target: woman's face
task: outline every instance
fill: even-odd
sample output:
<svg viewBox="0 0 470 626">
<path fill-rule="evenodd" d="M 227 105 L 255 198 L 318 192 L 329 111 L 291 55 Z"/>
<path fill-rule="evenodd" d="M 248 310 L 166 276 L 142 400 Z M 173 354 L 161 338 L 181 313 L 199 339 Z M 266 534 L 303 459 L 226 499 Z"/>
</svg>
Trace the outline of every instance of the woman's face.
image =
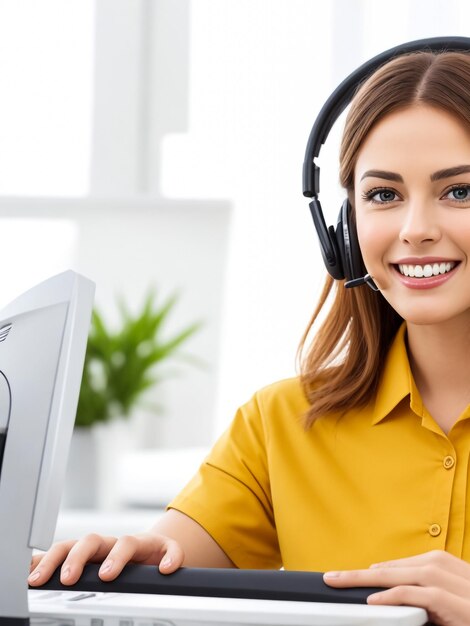
<svg viewBox="0 0 470 626">
<path fill-rule="evenodd" d="M 435 324 L 463 315 L 470 319 L 470 131 L 464 124 L 445 111 L 423 105 L 417 105 L 388 115 L 371 130 L 359 152 L 355 170 L 355 203 L 358 235 L 365 266 L 392 307 L 407 321 L 418 324 Z"/>
</svg>

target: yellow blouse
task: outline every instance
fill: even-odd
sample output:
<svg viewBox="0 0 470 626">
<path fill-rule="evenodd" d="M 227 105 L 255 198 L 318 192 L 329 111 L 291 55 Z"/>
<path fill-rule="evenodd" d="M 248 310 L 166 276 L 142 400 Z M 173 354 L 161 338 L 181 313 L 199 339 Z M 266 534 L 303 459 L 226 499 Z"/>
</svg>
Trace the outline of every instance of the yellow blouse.
<svg viewBox="0 0 470 626">
<path fill-rule="evenodd" d="M 309 406 L 297 378 L 279 382 L 261 390 L 245 405 L 240 408 L 228 430 L 221 437 L 192 480 L 169 505 L 194 519 L 208 531 L 234 563 L 240 568 L 279 568 L 320 571 L 366 567 L 375 562 L 418 554 L 434 549 L 444 549 L 470 562 L 470 522 L 468 498 L 468 463 L 470 451 L 470 406 L 460 417 L 447 436 L 425 409 L 413 380 L 406 352 L 403 324 L 391 346 L 375 401 L 365 408 L 318 419 L 308 431 L 303 428 L 302 417 Z"/>
</svg>

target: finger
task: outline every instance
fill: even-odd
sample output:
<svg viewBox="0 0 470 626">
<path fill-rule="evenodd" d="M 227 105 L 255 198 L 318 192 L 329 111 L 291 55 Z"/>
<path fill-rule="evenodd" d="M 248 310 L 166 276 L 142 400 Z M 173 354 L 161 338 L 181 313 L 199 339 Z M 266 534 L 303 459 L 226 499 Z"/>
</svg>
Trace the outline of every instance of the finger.
<svg viewBox="0 0 470 626">
<path fill-rule="evenodd" d="M 28 582 L 31 586 L 37 586 L 45 583 L 51 576 L 57 568 L 65 559 L 75 542 L 72 540 L 70 541 L 58 542 L 51 547 L 47 553 L 34 556 L 31 562 L 31 567 Z"/>
<path fill-rule="evenodd" d="M 71 585 L 77 582 L 83 572 L 84 567 L 87 562 L 100 562 L 104 560 L 116 541 L 116 537 L 104 537 L 97 534 L 90 534 L 74 544 L 68 553 L 62 565 L 60 575 L 60 582 L 65 585 Z"/>
<path fill-rule="evenodd" d="M 164 574 L 169 574 L 175 571 L 184 564 L 184 552 L 179 543 L 173 540 L 169 539 L 164 547 L 164 552 L 162 558 L 159 563 L 159 571 Z"/>
<path fill-rule="evenodd" d="M 170 573 L 179 568 L 182 564 L 184 557 L 183 551 L 177 542 L 164 536 L 149 534 L 145 534 L 120 537 L 100 568 L 99 575 L 103 580 L 112 580 L 118 576 L 126 564 L 131 561 L 146 564 L 151 564 L 156 565 L 161 564 L 163 573 Z"/>
<path fill-rule="evenodd" d="M 418 567 L 392 568 L 373 568 L 365 570 L 360 570 L 337 572 L 329 572 L 324 575 L 325 584 L 335 587 L 373 586 L 386 588 L 406 585 L 426 587 L 434 587 L 451 592 L 463 597 L 470 597 L 470 583 L 467 579 L 447 571 L 433 564 L 429 564 Z"/>
<path fill-rule="evenodd" d="M 178 542 L 164 535 L 156 535 L 152 533 L 146 533 L 139 536 L 145 540 L 139 542 L 139 546 L 133 559 L 146 564 L 157 564 L 161 573 L 170 573 L 181 567 L 184 561 L 184 551 Z"/>
<path fill-rule="evenodd" d="M 45 554 L 46 553 L 42 552 L 34 555 L 31 560 L 30 567 L 30 574 L 37 567 L 40 561 L 41 561 Z"/>
<path fill-rule="evenodd" d="M 100 578 L 107 581 L 115 579 L 121 572 L 125 565 L 133 559 L 137 552 L 139 547 L 139 540 L 137 536 L 122 536 L 117 540 L 112 548 L 107 555 L 100 568 L 99 573 Z"/>
<path fill-rule="evenodd" d="M 409 557 L 372 564 L 370 568 L 385 567 L 413 567 L 421 565 L 434 564 L 439 566 L 458 575 L 464 576 L 470 580 L 470 565 L 461 559 L 447 552 L 440 550 L 436 550 Z"/>
<path fill-rule="evenodd" d="M 367 600 L 368 604 L 373 605 L 402 605 L 413 606 L 425 609 L 427 611 L 430 622 L 441 624 L 443 626 L 450 626 L 454 624 L 470 624 L 469 616 L 470 612 L 470 602 L 468 599 L 460 598 L 449 592 L 434 588 L 412 587 L 403 586 L 405 587 L 396 587 L 383 592 L 370 595 Z"/>
<path fill-rule="evenodd" d="M 367 599 L 367 603 L 373 605 L 414 605 L 427 610 L 433 607 L 437 603 L 441 603 L 452 599 L 452 594 L 432 587 L 426 588 L 415 586 L 397 586 L 397 587 L 369 595 Z"/>
</svg>

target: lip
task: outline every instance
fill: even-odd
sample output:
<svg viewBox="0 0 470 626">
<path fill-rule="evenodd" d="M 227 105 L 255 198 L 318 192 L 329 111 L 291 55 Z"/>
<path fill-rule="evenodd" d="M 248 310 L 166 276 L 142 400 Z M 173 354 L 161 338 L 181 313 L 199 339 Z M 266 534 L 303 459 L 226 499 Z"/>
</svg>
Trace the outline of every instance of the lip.
<svg viewBox="0 0 470 626">
<path fill-rule="evenodd" d="M 395 265 L 403 264 L 418 265 L 422 265 L 438 263 L 446 263 L 450 262 L 459 263 L 459 260 L 454 258 L 447 258 L 432 256 L 434 257 L 428 256 L 430 257 L 406 257 L 398 260 L 393 263 Z"/>
<path fill-rule="evenodd" d="M 421 290 L 435 288 L 445 283 L 455 275 L 456 271 L 460 265 L 460 261 L 457 261 L 455 267 L 447 273 L 429 277 L 430 278 L 417 278 L 405 276 L 399 272 L 398 264 L 393 264 L 392 266 L 401 283 L 408 288 Z M 405 261 L 407 260 L 400 261 L 400 264 L 419 264 L 417 265 L 425 264 L 423 258 L 420 263 L 413 261 Z M 437 258 L 432 262 L 439 262 Z M 440 262 L 447 262 L 441 259 Z M 431 260 L 426 262 L 430 264 Z"/>
</svg>

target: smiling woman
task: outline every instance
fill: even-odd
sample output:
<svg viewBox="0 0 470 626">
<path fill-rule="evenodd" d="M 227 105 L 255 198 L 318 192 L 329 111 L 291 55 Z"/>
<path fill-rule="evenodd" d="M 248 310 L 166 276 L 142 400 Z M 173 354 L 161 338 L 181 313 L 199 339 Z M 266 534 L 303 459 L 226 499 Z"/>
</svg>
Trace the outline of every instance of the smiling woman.
<svg viewBox="0 0 470 626">
<path fill-rule="evenodd" d="M 429 536 L 444 539 L 438 550 L 408 552 L 373 565 L 371 569 L 327 573 L 324 580 L 333 587 L 374 585 L 392 588 L 369 598 L 370 603 L 412 604 L 426 608 L 433 623 L 449 625 L 470 624 L 470 555 L 463 539 L 453 534 L 459 526 L 463 531 L 468 519 L 468 474 L 470 399 L 469 365 L 470 343 L 470 122 L 470 60 L 467 54 L 441 54 L 422 53 L 395 59 L 370 78 L 357 93 L 346 123 L 341 158 L 341 179 L 349 194 L 362 258 L 366 270 L 380 290 L 377 324 L 384 329 L 387 310 L 406 321 L 387 352 L 385 365 L 377 368 L 376 388 L 369 387 L 376 409 L 384 404 L 383 387 L 391 384 L 386 401 L 391 408 L 402 395 L 393 396 L 401 384 L 399 375 L 389 379 L 391 363 L 396 354 L 398 339 L 401 335 L 409 362 L 409 409 L 433 435 L 444 457 L 442 468 L 455 471 L 443 509 L 444 481 L 437 481 L 434 496 L 422 500 L 427 513 Z M 367 302 L 372 293 L 353 295 L 337 291 L 336 312 L 344 309 L 338 335 L 366 316 L 356 315 L 353 303 Z M 340 365 L 329 379 L 330 394 L 341 386 L 348 392 L 347 369 Z M 317 363 L 303 374 L 310 392 L 313 418 L 318 415 L 312 383 L 322 367 Z M 395 450 L 395 454 L 418 454 L 417 440 L 409 450 L 404 429 L 402 443 Z M 403 402 L 388 414 L 396 420 L 404 408 Z M 379 351 L 387 342 L 393 323 L 379 342 Z M 425 481 L 415 471 L 409 475 L 410 480 Z M 379 101 L 377 86 L 388 88 Z M 325 340 L 318 334 L 317 354 Z M 314 351 L 310 352 L 307 363 L 313 364 Z M 444 514 L 445 524 L 436 522 Z"/>
</svg>

